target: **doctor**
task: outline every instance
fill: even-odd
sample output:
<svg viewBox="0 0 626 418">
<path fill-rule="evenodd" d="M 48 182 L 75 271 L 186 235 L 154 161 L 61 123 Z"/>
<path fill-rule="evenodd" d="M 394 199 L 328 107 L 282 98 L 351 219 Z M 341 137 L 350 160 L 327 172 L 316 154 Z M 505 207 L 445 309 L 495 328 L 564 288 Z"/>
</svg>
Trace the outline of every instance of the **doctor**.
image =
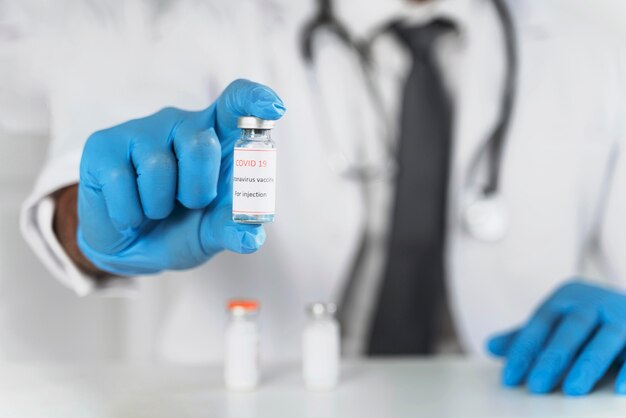
<svg viewBox="0 0 626 418">
<path fill-rule="evenodd" d="M 305 3 L 248 1 L 201 5 L 178 2 L 157 13 L 145 4 L 118 5 L 126 14 L 109 13 L 122 26 L 113 33 L 100 20 L 66 29 L 77 50 L 68 49 L 47 86 L 52 145 L 49 159 L 22 214 L 25 238 L 60 281 L 80 295 L 150 289 L 140 297 L 153 299 L 149 310 L 128 312 L 127 322 L 138 316 L 153 318 L 152 331 L 128 335 L 126 344 L 156 346 L 156 359 L 193 362 L 217 360 L 220 356 L 224 300 L 237 294 L 258 297 L 263 305 L 265 354 L 270 360 L 296 357 L 303 305 L 315 299 L 340 300 L 349 354 L 417 354 L 450 350 L 481 354 L 489 336 L 501 329 L 514 329 L 489 340 L 487 349 L 504 359 L 503 384 L 513 386 L 525 383 L 532 392 L 545 393 L 560 386 L 571 395 L 587 394 L 626 348 L 625 248 L 626 166 L 623 160 L 625 75 L 616 46 L 557 6 L 531 0 L 503 3 L 486 0 L 443 0 L 374 4 L 339 2 L 335 12 L 342 26 L 328 25 L 313 36 L 303 36 L 319 14 L 327 22 L 332 8 Z M 236 225 L 229 220 L 230 160 L 237 116 L 249 114 L 270 119 L 280 119 L 275 135 L 280 151 L 277 223 L 264 228 Z M 502 119 L 512 73 L 515 77 L 515 98 L 503 142 L 494 149 L 492 138 Z M 367 69 L 346 35 L 353 37 L 374 32 Z M 503 20 L 510 14 L 515 25 L 518 62 L 513 68 Z M 616 378 L 616 391 L 626 393 L 625 367 Z M 231 81 L 242 77 L 257 80 L 275 89 L 244 80 Z M 246 257 L 222 252 L 255 253 Z"/>
</svg>

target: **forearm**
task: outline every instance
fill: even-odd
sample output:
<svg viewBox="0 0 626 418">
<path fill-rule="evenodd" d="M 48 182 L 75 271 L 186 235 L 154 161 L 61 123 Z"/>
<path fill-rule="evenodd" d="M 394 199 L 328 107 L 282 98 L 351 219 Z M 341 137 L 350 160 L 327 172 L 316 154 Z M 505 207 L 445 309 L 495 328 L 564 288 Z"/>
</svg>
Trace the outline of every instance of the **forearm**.
<svg viewBox="0 0 626 418">
<path fill-rule="evenodd" d="M 69 257 L 80 270 L 92 277 L 98 280 L 102 280 L 112 275 L 99 269 L 90 262 L 81 251 L 78 245 L 76 235 L 78 224 L 77 204 L 78 190 L 78 185 L 72 185 L 58 191 L 54 194 L 55 206 L 55 212 L 53 222 L 53 230 L 59 242 Z"/>
</svg>

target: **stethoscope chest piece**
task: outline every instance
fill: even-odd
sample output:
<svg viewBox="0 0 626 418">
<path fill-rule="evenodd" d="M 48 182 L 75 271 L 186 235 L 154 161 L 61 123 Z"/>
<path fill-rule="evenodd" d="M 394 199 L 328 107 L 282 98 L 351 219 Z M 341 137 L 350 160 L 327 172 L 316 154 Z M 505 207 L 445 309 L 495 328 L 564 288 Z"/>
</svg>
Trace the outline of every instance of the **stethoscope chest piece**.
<svg viewBox="0 0 626 418">
<path fill-rule="evenodd" d="M 509 228 L 509 224 L 510 220 L 507 208 L 502 198 L 497 195 L 492 196 L 481 196 L 468 205 L 467 205 L 463 214 L 463 221 L 465 229 L 470 236 L 477 240 L 490 243 L 494 243 L 502 240 L 505 236 Z"/>
</svg>

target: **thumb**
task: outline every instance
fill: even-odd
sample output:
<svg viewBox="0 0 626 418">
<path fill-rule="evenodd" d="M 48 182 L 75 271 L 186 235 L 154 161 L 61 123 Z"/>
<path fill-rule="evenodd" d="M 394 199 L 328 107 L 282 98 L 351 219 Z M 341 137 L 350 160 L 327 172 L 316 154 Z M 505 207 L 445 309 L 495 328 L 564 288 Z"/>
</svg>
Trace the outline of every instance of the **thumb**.
<svg viewBox="0 0 626 418">
<path fill-rule="evenodd" d="M 237 127 L 237 119 L 241 116 L 255 116 L 263 119 L 276 120 L 282 117 L 286 110 L 284 103 L 276 93 L 269 87 L 244 79 L 237 79 L 228 86 L 217 100 L 215 109 L 216 113 L 216 130 L 219 137 L 223 140 L 227 141 L 234 140 L 234 136 L 238 134 Z"/>
<path fill-rule="evenodd" d="M 516 337 L 519 331 L 518 329 L 498 334 L 491 337 L 487 342 L 487 349 L 489 353 L 497 357 L 506 357 L 509 349 L 512 343 Z"/>
<path fill-rule="evenodd" d="M 266 237 L 264 229 L 261 225 L 249 225 L 236 223 L 232 221 L 232 210 L 230 204 L 222 204 L 222 205 L 206 211 L 201 223 L 200 234 L 202 248 L 207 255 L 212 255 L 224 249 L 234 252 L 244 254 L 252 253 L 258 250 L 263 244 Z"/>
</svg>

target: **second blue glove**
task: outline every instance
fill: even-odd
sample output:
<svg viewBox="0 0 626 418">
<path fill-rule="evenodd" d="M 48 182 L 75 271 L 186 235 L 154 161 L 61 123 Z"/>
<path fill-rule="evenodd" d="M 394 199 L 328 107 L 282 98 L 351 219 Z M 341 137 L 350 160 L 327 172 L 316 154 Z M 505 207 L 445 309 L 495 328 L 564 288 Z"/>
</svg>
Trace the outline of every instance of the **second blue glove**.
<svg viewBox="0 0 626 418">
<path fill-rule="evenodd" d="M 555 291 L 537 310 L 522 328 L 493 337 L 488 343 L 488 349 L 492 354 L 507 358 L 502 377 L 504 386 L 515 386 L 525 382 L 532 393 L 546 393 L 557 387 L 561 382 L 564 393 L 570 395 L 583 395 L 589 393 L 615 362 L 622 367 L 615 383 L 615 391 L 626 395 L 626 368 L 623 364 L 623 355 L 626 351 L 626 295 L 584 282 L 577 281 L 567 283 Z"/>
</svg>

